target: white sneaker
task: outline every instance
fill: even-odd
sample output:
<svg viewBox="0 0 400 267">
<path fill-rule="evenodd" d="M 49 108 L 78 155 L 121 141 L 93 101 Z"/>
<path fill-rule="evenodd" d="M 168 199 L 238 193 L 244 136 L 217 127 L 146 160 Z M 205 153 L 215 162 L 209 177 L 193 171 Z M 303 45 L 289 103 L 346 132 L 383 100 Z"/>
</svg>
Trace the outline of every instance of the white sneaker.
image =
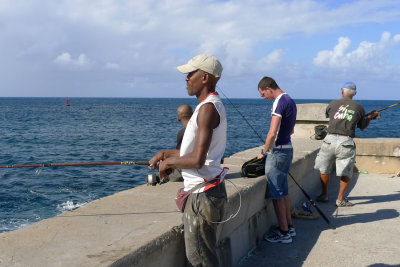
<svg viewBox="0 0 400 267">
<path fill-rule="evenodd" d="M 275 243 L 292 243 L 292 238 L 290 234 L 288 233 L 285 235 L 281 234 L 280 231 L 278 232 L 274 232 L 270 235 L 265 235 L 264 238 L 267 241 Z"/>
<path fill-rule="evenodd" d="M 288 230 L 288 234 L 289 233 L 291 237 L 295 237 L 296 236 L 296 232 L 294 227 L 292 226 L 290 226 Z"/>
<path fill-rule="evenodd" d="M 292 226 L 290 226 L 288 230 L 288 234 L 289 233 L 291 237 L 295 237 L 296 236 L 296 232 L 294 227 Z M 279 226 L 275 226 L 272 228 L 272 232 L 276 233 L 280 232 L 280 230 Z"/>
</svg>

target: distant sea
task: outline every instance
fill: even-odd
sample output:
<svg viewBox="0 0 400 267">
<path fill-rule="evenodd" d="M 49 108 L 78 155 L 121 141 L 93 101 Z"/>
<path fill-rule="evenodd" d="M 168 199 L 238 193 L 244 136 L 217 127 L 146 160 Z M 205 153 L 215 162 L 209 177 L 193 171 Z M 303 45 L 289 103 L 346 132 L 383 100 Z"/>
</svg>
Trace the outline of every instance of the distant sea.
<svg viewBox="0 0 400 267">
<path fill-rule="evenodd" d="M 0 98 L 0 165 L 126 161 L 137 161 L 148 160 L 161 149 L 174 149 L 176 142 L 176 134 L 181 127 L 176 118 L 176 110 L 179 105 L 186 103 L 195 108 L 198 101 L 194 98 L 166 99 L 148 98 L 70 98 L 70 106 L 65 106 L 65 98 Z M 27 168 L 0 169 L 0 232 L 10 231 L 56 215 L 83 205 L 93 200 L 113 194 L 145 183 L 145 178 L 149 172 L 146 166 L 88 166 L 84 167 Z M 228 139 L 225 157 L 246 149 L 261 145 L 261 141 L 228 100 L 224 99 L 228 117 Z M 269 127 L 271 102 L 261 99 L 232 99 L 230 100 L 264 140 Z M 373 121 L 367 131 L 357 131 L 357 136 L 369 138 L 380 137 L 400 138 L 400 106 L 382 112 L 381 120 Z M 387 101 L 359 100 L 367 112 L 391 105 L 399 100 Z M 311 100 L 297 99 L 295 103 L 329 103 L 331 100 Z"/>
</svg>

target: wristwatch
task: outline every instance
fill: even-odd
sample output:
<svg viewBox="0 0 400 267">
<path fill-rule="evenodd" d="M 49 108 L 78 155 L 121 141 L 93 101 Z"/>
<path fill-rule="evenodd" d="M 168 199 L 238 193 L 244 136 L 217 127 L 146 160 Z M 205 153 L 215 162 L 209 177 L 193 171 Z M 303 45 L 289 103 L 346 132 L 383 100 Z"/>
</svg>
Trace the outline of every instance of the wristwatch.
<svg viewBox="0 0 400 267">
<path fill-rule="evenodd" d="M 261 154 L 264 156 L 266 156 L 270 154 L 271 153 L 265 152 L 264 152 L 262 148 Z"/>
</svg>

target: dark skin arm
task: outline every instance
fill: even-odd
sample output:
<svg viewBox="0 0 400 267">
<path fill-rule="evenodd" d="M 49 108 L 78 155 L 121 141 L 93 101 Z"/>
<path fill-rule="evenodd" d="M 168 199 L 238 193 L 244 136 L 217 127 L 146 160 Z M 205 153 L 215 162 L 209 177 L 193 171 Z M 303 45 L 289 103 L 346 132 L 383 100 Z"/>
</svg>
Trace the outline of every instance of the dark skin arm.
<svg viewBox="0 0 400 267">
<path fill-rule="evenodd" d="M 179 158 L 179 150 L 169 150 L 158 152 L 151 160 L 152 164 L 148 167 L 152 169 L 158 164 L 160 178 L 168 177 L 165 171 L 169 169 L 179 168 L 186 169 L 194 168 L 199 169 L 204 165 L 209 148 L 211 143 L 213 130 L 220 124 L 220 118 L 215 106 L 211 103 L 206 103 L 199 109 L 199 113 L 197 119 L 198 129 L 195 140 L 193 151 Z"/>
<path fill-rule="evenodd" d="M 149 167 L 150 170 L 157 168 L 160 162 L 170 157 L 179 157 L 180 151 L 181 150 L 164 150 L 159 152 L 148 162 L 150 162 Z"/>
<path fill-rule="evenodd" d="M 369 114 L 368 113 L 367 120 L 368 118 L 368 122 L 365 128 L 360 129 L 362 130 L 365 130 L 369 125 L 371 120 L 375 118 L 379 115 L 379 112 L 374 110 Z"/>
</svg>

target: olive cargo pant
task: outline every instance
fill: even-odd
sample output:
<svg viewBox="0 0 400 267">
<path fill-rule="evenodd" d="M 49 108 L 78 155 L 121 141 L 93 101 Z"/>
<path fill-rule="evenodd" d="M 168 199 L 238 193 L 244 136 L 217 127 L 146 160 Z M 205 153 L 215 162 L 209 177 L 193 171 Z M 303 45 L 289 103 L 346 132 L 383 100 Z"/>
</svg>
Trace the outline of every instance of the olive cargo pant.
<svg viewBox="0 0 400 267">
<path fill-rule="evenodd" d="M 205 192 L 199 193 L 192 193 L 188 198 L 183 216 L 184 228 L 184 235 L 186 251 L 186 255 L 189 262 L 189 266 L 219 266 L 218 255 L 216 251 L 217 247 L 216 232 L 217 224 L 211 222 L 217 222 L 221 221 L 223 210 L 223 206 L 227 197 L 224 183 L 210 189 Z"/>
</svg>

